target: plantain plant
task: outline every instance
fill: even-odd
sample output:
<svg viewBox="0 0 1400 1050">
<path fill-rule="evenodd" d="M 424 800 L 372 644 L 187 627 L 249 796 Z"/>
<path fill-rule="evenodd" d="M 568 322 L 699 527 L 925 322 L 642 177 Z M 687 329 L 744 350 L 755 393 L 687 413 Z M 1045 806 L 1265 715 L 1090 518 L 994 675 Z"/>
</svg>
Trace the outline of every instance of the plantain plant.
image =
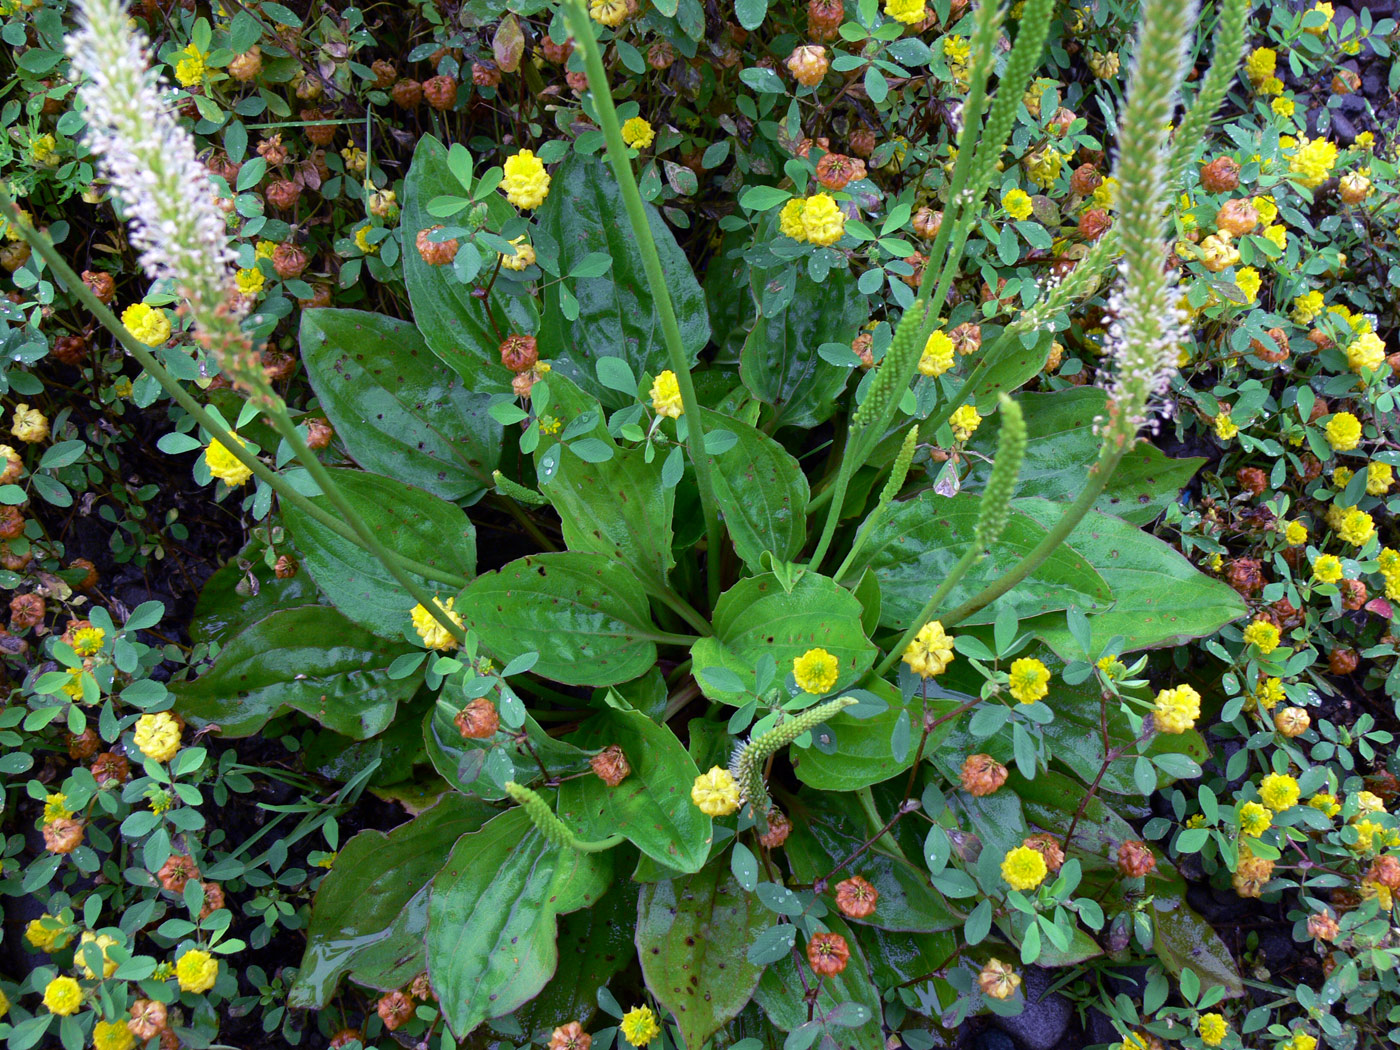
<svg viewBox="0 0 1400 1050">
<path fill-rule="evenodd" d="M 192 362 L 140 343 L 89 293 L 45 237 L 12 218 L 45 261 L 197 422 L 209 467 L 234 484 L 254 475 L 280 529 L 210 581 L 194 629 L 218 656 L 177 694 L 183 717 L 238 738 L 293 710 L 343 738 L 344 761 L 433 767 L 414 795 L 420 815 L 390 833 L 363 832 L 345 845 L 317 897 L 292 1005 L 325 1006 L 343 979 L 389 993 L 426 974 L 448 1032 L 537 1040 L 604 1007 L 635 1046 L 662 1035 L 675 1044 L 883 1047 L 886 1032 L 982 1009 L 1019 1010 L 1019 966 L 1067 967 L 1144 952 L 1226 995 L 1243 993 L 1228 951 L 1185 902 L 1182 876 L 1137 840 L 1146 794 L 1198 772 L 1207 750 L 1181 690 L 1150 696 L 1140 653 L 1208 635 L 1245 613 L 1238 596 L 1145 530 L 1200 462 L 1168 459 L 1142 437 L 1186 339 L 1168 269 L 1164 209 L 1184 166 L 1181 136 L 1204 128 L 1230 81 L 1242 49 L 1245 0 L 1226 0 L 1212 66 L 1171 139 L 1196 7 L 1180 0 L 1143 0 L 1134 69 L 1117 140 L 1118 224 L 1075 267 L 972 353 L 941 367 L 945 305 L 1026 88 L 1038 66 L 1052 0 L 1027 0 L 1009 55 L 993 80 L 1004 11 L 993 1 L 975 7 L 967 95 L 932 263 L 866 375 L 822 348 L 852 342 L 866 322 L 830 203 L 773 186 L 740 197 L 761 214 L 753 240 L 732 254 L 739 303 L 718 316 L 669 228 L 641 196 L 586 5 L 566 0 L 560 10 L 583 64 L 607 161 L 575 150 L 547 171 L 528 150 L 484 171 L 463 144 L 420 139 L 403 199 L 404 269 L 415 321 L 345 309 L 305 310 L 300 355 L 321 407 L 355 467 L 326 467 L 264 376 L 228 289 L 220 237 L 181 211 L 181 149 L 115 0 L 86 0 L 85 16 L 115 52 L 86 62 L 109 174 L 132 214 L 210 248 L 182 255 L 151 241 L 149 270 L 185 295 L 202 365 L 225 372 L 246 396 L 240 436 L 174 376 Z M 1111 286 L 1113 386 L 1015 395 L 1042 370 L 1067 309 L 1104 282 Z M 736 367 L 707 348 L 731 342 L 735 315 L 743 331 Z M 292 551 L 302 573 L 272 572 L 278 554 Z M 790 229 L 809 233 L 799 269 Z M 132 179 L 141 164 L 171 181 Z"/>
</svg>

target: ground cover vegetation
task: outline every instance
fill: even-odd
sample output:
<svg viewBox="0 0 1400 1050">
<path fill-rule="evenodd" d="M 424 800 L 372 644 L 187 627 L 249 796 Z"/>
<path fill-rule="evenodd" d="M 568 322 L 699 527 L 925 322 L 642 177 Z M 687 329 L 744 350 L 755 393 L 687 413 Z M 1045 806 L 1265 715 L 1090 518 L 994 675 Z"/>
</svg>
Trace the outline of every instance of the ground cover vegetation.
<svg viewBox="0 0 1400 1050">
<path fill-rule="evenodd" d="M 1400 535 L 1394 517 L 1400 265 L 1394 12 L 1386 5 L 1082 2 L 581 0 L 370 5 L 0 0 L 1 394 L 0 581 L 11 593 L 3 660 L 0 1035 L 7 1047 L 397 1046 L 855 1048 L 1252 1047 L 1299 1050 L 1393 1045 L 1400 1028 L 1397 964 Z"/>
</svg>

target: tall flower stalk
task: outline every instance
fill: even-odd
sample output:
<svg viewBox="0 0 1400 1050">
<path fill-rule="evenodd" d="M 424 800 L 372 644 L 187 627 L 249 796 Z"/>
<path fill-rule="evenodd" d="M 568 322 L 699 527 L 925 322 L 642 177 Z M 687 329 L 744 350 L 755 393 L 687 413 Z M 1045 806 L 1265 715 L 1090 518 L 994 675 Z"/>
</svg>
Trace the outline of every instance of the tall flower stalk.
<svg viewBox="0 0 1400 1050">
<path fill-rule="evenodd" d="M 70 77 L 77 82 L 87 121 L 86 142 L 125 209 L 131 243 L 137 248 L 143 269 L 152 280 L 171 282 L 191 315 L 196 339 L 233 378 L 258 364 L 250 341 L 242 330 L 233 273 L 237 256 L 227 240 L 225 217 L 216 205 L 217 192 L 204 166 L 199 162 L 193 137 L 178 121 L 167 100 L 168 84 L 148 65 L 149 39 L 132 25 L 122 0 L 85 0 L 77 6 L 78 29 L 69 35 Z"/>
<path fill-rule="evenodd" d="M 77 6 L 78 29 L 68 39 L 72 78 L 78 82 L 88 124 L 86 138 L 130 220 L 130 236 L 148 276 L 174 284 L 192 320 L 195 339 L 270 422 L 353 532 L 355 541 L 379 560 L 405 590 L 461 644 L 466 634 L 443 610 L 432 594 L 401 565 L 336 486 L 327 470 L 309 449 L 281 399 L 271 387 L 249 336 L 244 332 L 231 272 L 235 259 L 209 177 L 197 157 L 193 138 L 180 126 L 162 93 L 163 79 L 147 65 L 149 41 L 131 22 L 121 0 L 82 0 Z M 96 316 L 181 404 L 189 398 L 174 379 L 104 308 Z M 202 410 L 193 414 L 227 450 L 251 469 L 248 456 L 238 440 Z M 49 263 L 62 262 L 51 242 L 24 223 L 17 226 Z M 54 267 L 79 296 L 86 291 L 64 264 Z M 284 497 L 291 489 L 278 477 L 274 488 Z M 13 213 L 13 202 L 1 194 L 0 201 Z"/>
</svg>

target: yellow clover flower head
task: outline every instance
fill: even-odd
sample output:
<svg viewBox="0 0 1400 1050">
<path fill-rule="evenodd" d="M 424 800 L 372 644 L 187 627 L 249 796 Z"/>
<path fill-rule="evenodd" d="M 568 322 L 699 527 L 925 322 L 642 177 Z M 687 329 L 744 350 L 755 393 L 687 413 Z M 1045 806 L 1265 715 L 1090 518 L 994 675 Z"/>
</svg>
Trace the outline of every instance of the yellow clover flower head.
<svg viewBox="0 0 1400 1050">
<path fill-rule="evenodd" d="M 537 257 L 533 246 L 527 242 L 526 235 L 521 235 L 510 242 L 515 249 L 512 255 L 508 256 L 500 252 L 500 261 L 503 268 L 516 272 L 522 272 L 535 263 Z"/>
<path fill-rule="evenodd" d="M 719 766 L 714 766 L 707 772 L 696 777 L 691 790 L 691 801 L 705 814 L 712 817 L 725 816 L 736 811 L 740 804 L 740 791 L 736 780 L 729 771 Z"/>
<path fill-rule="evenodd" d="M 1274 812 L 1281 812 L 1297 804 L 1299 799 L 1299 786 L 1296 779 L 1286 774 L 1270 773 L 1262 779 L 1259 790 L 1262 802 Z"/>
<path fill-rule="evenodd" d="M 936 377 L 950 370 L 953 366 L 955 358 L 955 345 L 950 337 L 943 331 L 939 330 L 932 333 L 928 338 L 918 364 L 918 371 L 925 376 Z"/>
<path fill-rule="evenodd" d="M 1381 339 L 1371 331 L 1360 335 L 1347 346 L 1346 353 L 1349 368 L 1355 373 L 1364 377 L 1368 372 L 1380 369 L 1386 363 L 1386 349 Z"/>
<path fill-rule="evenodd" d="M 804 692 L 816 695 L 822 695 L 830 691 L 835 685 L 839 677 L 839 662 L 835 656 L 823 648 L 813 648 L 794 659 L 792 671 L 797 684 Z"/>
<path fill-rule="evenodd" d="M 96 944 L 101 953 L 103 973 L 104 978 L 112 976 L 118 965 L 117 961 L 108 956 L 108 948 L 119 943 L 116 938 L 106 934 L 99 935 L 86 930 L 81 936 L 78 950 L 75 953 L 75 963 L 87 978 L 92 979 L 96 977 L 96 973 L 87 961 L 85 946 L 89 944 Z"/>
<path fill-rule="evenodd" d="M 199 949 L 190 949 L 175 963 L 175 975 L 182 991 L 201 994 L 211 989 L 217 980 L 220 964 L 209 953 Z"/>
<path fill-rule="evenodd" d="M 60 1016 L 69 1016 L 77 1012 L 82 1003 L 83 995 L 81 987 L 73 977 L 62 975 L 51 980 L 45 988 L 42 1000 L 44 1006 L 52 1014 Z"/>
<path fill-rule="evenodd" d="M 945 632 L 941 622 L 937 620 L 926 622 L 906 648 L 901 658 L 904 663 L 908 664 L 912 672 L 924 678 L 934 677 L 944 672 L 953 660 L 953 641 Z"/>
<path fill-rule="evenodd" d="M 162 762 L 169 762 L 181 748 L 181 731 L 180 726 L 169 712 L 162 712 L 141 715 L 137 721 L 134 734 L 134 742 L 145 757 L 153 761 Z"/>
<path fill-rule="evenodd" d="M 363 253 L 367 255 L 377 254 L 379 250 L 379 245 L 369 241 L 369 234 L 373 228 L 371 224 L 366 223 L 356 229 L 353 239 L 355 246 Z"/>
<path fill-rule="evenodd" d="M 1290 546 L 1300 546 L 1307 542 L 1308 536 L 1308 530 L 1305 524 L 1296 520 L 1288 523 L 1284 530 L 1285 542 Z"/>
<path fill-rule="evenodd" d="M 551 180 L 542 163 L 530 150 L 522 150 L 505 160 L 503 167 L 504 173 L 501 184 L 509 202 L 519 208 L 529 210 L 537 208 L 543 203 L 548 194 Z M 626 5 L 619 0 L 603 0 L 620 4 L 624 18 L 626 13 Z"/>
<path fill-rule="evenodd" d="M 1192 686 L 1184 684 L 1173 688 L 1160 690 L 1157 694 L 1154 706 L 1154 723 L 1159 731 L 1170 734 L 1181 734 L 1192 728 L 1199 717 L 1201 698 L 1199 694 Z"/>
<path fill-rule="evenodd" d="M 1268 810 L 1257 802 L 1248 802 L 1240 807 L 1239 816 L 1239 825 L 1241 833 L 1245 836 L 1255 838 L 1259 837 L 1271 826 L 1272 818 Z"/>
<path fill-rule="evenodd" d="M 1344 517 L 1338 531 L 1338 535 L 1346 542 L 1354 546 L 1363 546 L 1375 533 L 1374 521 L 1371 515 L 1358 509 L 1352 509 Z"/>
<path fill-rule="evenodd" d="M 1362 433 L 1361 423 L 1353 413 L 1343 411 L 1333 415 L 1326 426 L 1325 435 L 1332 448 L 1338 451 L 1350 451 L 1358 446 Z"/>
<path fill-rule="evenodd" d="M 788 200 L 779 212 L 779 228 L 781 233 L 790 238 L 801 242 L 807 240 L 807 234 L 802 222 L 802 217 L 806 202 L 804 198 L 795 197 Z"/>
<path fill-rule="evenodd" d="M 1385 495 L 1393 484 L 1394 478 L 1393 470 L 1390 464 L 1382 462 L 1375 461 L 1368 463 L 1366 491 L 1368 495 L 1377 496 Z"/>
<path fill-rule="evenodd" d="M 1019 188 L 1013 188 L 1004 194 L 1001 202 L 1006 211 L 1016 220 L 1026 220 L 1033 212 L 1033 203 L 1029 195 Z"/>
<path fill-rule="evenodd" d="M 211 440 L 205 452 L 205 461 L 212 477 L 222 481 L 230 488 L 241 487 L 252 475 L 252 471 L 234 456 L 227 447 L 217 440 Z M 246 448 L 246 443 L 236 435 L 232 435 L 240 446 Z"/>
<path fill-rule="evenodd" d="M 259 268 L 239 268 L 235 275 L 235 284 L 240 294 L 247 296 L 255 296 L 262 292 L 266 283 L 266 277 Z"/>
<path fill-rule="evenodd" d="M 18 403 L 15 408 L 12 418 L 11 434 L 23 442 L 34 444 L 41 442 L 47 438 L 50 431 L 48 419 L 42 412 L 26 403 Z"/>
<path fill-rule="evenodd" d="M 677 377 L 673 371 L 668 369 L 657 375 L 650 389 L 653 410 L 660 416 L 676 419 L 684 413 L 684 407 Z"/>
<path fill-rule="evenodd" d="M 906 25 L 911 25 L 923 21 L 927 16 L 927 11 L 924 0 L 885 0 L 884 7 L 885 15 Z"/>
<path fill-rule="evenodd" d="M 1048 870 L 1043 854 L 1032 848 L 1025 846 L 1018 846 L 1007 852 L 1001 865 L 1001 873 L 1004 880 L 1014 889 L 1021 891 L 1033 889 L 1045 879 Z"/>
<path fill-rule="evenodd" d="M 840 240 L 844 232 L 845 216 L 833 198 L 824 193 L 818 193 L 807 198 L 801 214 L 801 220 L 806 239 L 810 242 L 822 246 L 830 246 Z"/>
<path fill-rule="evenodd" d="M 101 648 L 105 639 L 105 632 L 100 628 L 92 626 L 78 629 L 73 635 L 72 647 L 77 655 L 84 657 L 94 656 Z"/>
<path fill-rule="evenodd" d="M 417 604 L 411 612 L 412 625 L 426 648 L 437 650 L 450 650 L 457 646 L 457 641 L 444 625 L 422 604 Z M 463 625 L 462 617 L 453 610 L 455 599 L 449 598 L 445 601 L 435 597 L 434 600 L 442 612 L 461 629 Z"/>
<path fill-rule="evenodd" d="M 1229 440 L 1238 434 L 1240 428 L 1231 418 L 1228 410 L 1222 405 L 1222 410 L 1214 417 L 1213 427 L 1218 438 L 1222 440 Z"/>
<path fill-rule="evenodd" d="M 1200 1016 L 1197 1022 L 1197 1031 L 1204 1045 L 1213 1047 L 1218 1046 L 1222 1043 L 1228 1031 L 1228 1025 L 1223 1016 L 1217 1012 L 1208 1012 Z"/>
<path fill-rule="evenodd" d="M 662 1032 L 655 1014 L 646 1004 L 634 1008 L 623 1015 L 619 1027 L 622 1034 L 633 1047 L 643 1047 Z"/>
<path fill-rule="evenodd" d="M 1290 318 L 1300 325 L 1307 325 L 1312 323 L 1322 312 L 1324 308 L 1324 297 L 1322 291 L 1314 290 L 1298 296 L 1294 300 Z"/>
<path fill-rule="evenodd" d="M 1325 181 L 1335 165 L 1339 151 L 1336 145 L 1324 138 L 1312 139 L 1302 138 L 1288 162 L 1289 171 L 1295 175 L 1299 183 L 1309 188 L 1315 188 Z"/>
<path fill-rule="evenodd" d="M 636 116 L 629 119 L 623 123 L 621 130 L 622 138 L 627 145 L 640 150 L 651 146 L 655 138 L 655 131 L 649 122 L 640 116 Z"/>
<path fill-rule="evenodd" d="M 43 951 L 51 953 L 66 947 L 71 939 L 63 923 L 54 916 L 44 913 L 40 918 L 31 920 L 26 926 L 25 938 L 33 946 Z"/>
<path fill-rule="evenodd" d="M 1278 646 L 1280 642 L 1280 634 L 1278 628 L 1268 620 L 1256 619 L 1243 630 L 1243 639 L 1246 644 L 1256 646 L 1262 655 L 1267 655 L 1273 652 Z"/>
<path fill-rule="evenodd" d="M 1045 664 L 1038 659 L 1030 658 L 1020 658 L 1012 662 L 1009 672 L 1008 690 L 1016 700 L 1023 704 L 1030 704 L 1045 697 L 1048 693 L 1048 686 L 1051 676 Z"/>
<path fill-rule="evenodd" d="M 1341 807 L 1335 795 L 1325 792 L 1320 792 L 1313 795 L 1308 801 L 1308 806 L 1321 812 L 1328 817 L 1334 817 L 1341 811 Z"/>
<path fill-rule="evenodd" d="M 1335 583 L 1341 580 L 1343 576 L 1343 567 L 1339 558 L 1334 555 L 1327 554 L 1318 556 L 1313 562 L 1312 569 L 1312 575 L 1315 580 L 1324 583 Z"/>
<path fill-rule="evenodd" d="M 136 1038 L 125 1021 L 98 1021 L 94 1027 L 93 1036 L 94 1050 L 133 1050 L 136 1043 Z"/>
<path fill-rule="evenodd" d="M 627 19 L 628 9 L 625 0 L 590 0 L 589 7 L 590 16 L 599 23 L 613 29 Z"/>
<path fill-rule="evenodd" d="M 1245 58 L 1244 67 L 1246 74 L 1252 83 L 1257 85 L 1275 75 L 1277 67 L 1277 54 L 1274 49 L 1266 47 L 1257 47 Z"/>
<path fill-rule="evenodd" d="M 949 424 L 956 439 L 960 441 L 966 441 L 976 430 L 982 421 L 982 417 L 974 405 L 969 404 L 961 406 L 949 416 Z"/>
<path fill-rule="evenodd" d="M 175 77 L 181 87 L 191 87 L 201 83 L 206 74 L 205 60 L 207 53 L 201 51 L 192 44 L 176 54 Z"/>
</svg>

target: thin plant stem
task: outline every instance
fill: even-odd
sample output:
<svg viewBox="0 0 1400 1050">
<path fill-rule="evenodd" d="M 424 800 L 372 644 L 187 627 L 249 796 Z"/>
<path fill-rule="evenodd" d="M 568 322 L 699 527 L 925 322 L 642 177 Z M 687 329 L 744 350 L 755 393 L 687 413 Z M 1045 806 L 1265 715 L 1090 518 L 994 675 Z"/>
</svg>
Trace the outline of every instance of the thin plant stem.
<svg viewBox="0 0 1400 1050">
<path fill-rule="evenodd" d="M 687 426 L 687 441 L 700 492 L 707 539 L 707 572 L 708 594 L 711 607 L 718 600 L 720 585 L 720 528 L 710 463 L 704 445 L 704 433 L 699 404 L 673 304 L 621 130 L 600 51 L 586 7 L 581 0 L 566 0 L 563 6 L 564 15 L 584 61 L 588 83 L 607 146 L 607 152 L 642 259 L 648 287 L 660 320 L 669 361 L 678 385 Z"/>
<path fill-rule="evenodd" d="M 945 627 L 957 624 L 1003 595 L 1037 568 L 1063 543 L 1088 513 L 1127 451 L 1115 448 L 1104 453 L 1091 471 L 1083 489 L 1076 501 L 1064 510 L 1055 525 L 1030 552 L 1008 572 L 941 619 Z"/>
</svg>

